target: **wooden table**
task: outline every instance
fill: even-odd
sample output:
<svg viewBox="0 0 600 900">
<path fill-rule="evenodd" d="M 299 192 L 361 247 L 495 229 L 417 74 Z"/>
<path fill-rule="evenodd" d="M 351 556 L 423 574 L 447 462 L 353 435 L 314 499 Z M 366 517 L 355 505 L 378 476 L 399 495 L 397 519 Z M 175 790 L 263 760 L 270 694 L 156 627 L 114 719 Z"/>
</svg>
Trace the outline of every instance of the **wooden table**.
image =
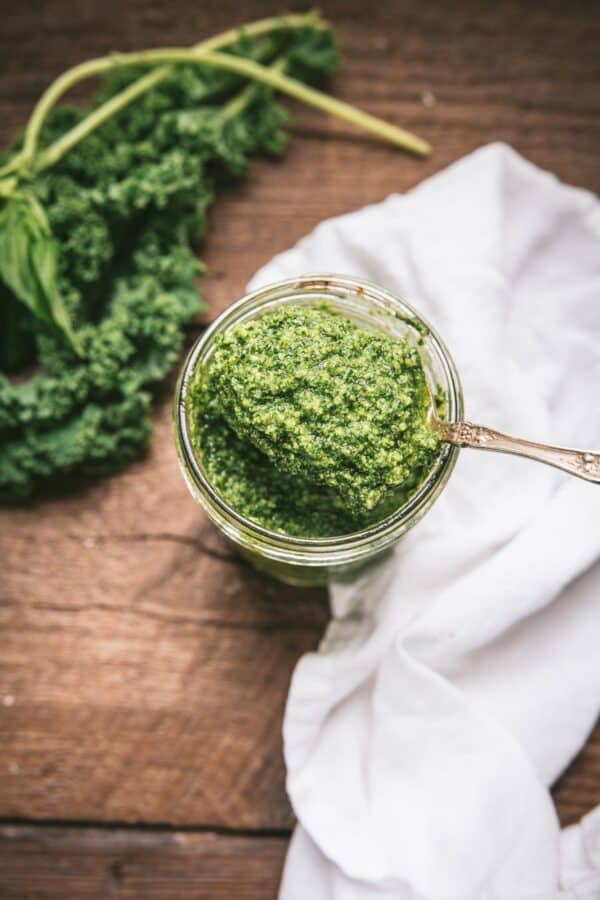
<svg viewBox="0 0 600 900">
<path fill-rule="evenodd" d="M 177 470 L 170 435 L 169 389 L 161 394 L 154 416 L 156 432 L 149 457 L 121 475 L 62 501 L 0 513 L 0 817 L 0 897 L 5 898 L 124 898 L 128 900 L 239 897 L 263 900 L 274 897 L 293 817 L 285 795 L 280 729 L 289 676 L 299 655 L 315 646 L 327 618 L 325 593 L 280 587 L 239 563 L 187 494 Z M 597 4 L 552 2 L 427 4 L 414 0 L 366 4 L 361 0 L 332 0 L 326 7 L 345 52 L 345 67 L 331 85 L 335 94 L 414 130 L 430 140 L 436 151 L 425 163 L 355 134 L 348 126 L 299 109 L 289 152 L 282 164 L 256 160 L 251 176 L 218 198 L 202 254 L 210 267 L 202 285 L 213 317 L 240 294 L 252 272 L 324 219 L 405 190 L 483 143 L 502 140 L 567 181 L 600 192 L 600 20 Z M 0 126 L 4 140 L 22 123 L 41 90 L 65 67 L 108 50 L 189 43 L 234 24 L 280 10 L 279 2 L 207 2 L 22 0 L 4 10 L 0 41 Z M 554 791 L 561 819 L 570 823 L 600 799 L 600 735 L 600 730 Z"/>
</svg>

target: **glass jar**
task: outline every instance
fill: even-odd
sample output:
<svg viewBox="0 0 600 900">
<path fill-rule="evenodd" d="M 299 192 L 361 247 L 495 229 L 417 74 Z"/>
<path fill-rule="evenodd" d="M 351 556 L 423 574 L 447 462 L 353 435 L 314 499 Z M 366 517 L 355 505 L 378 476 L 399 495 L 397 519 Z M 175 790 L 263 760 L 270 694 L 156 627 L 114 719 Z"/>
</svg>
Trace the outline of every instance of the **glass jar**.
<svg viewBox="0 0 600 900">
<path fill-rule="evenodd" d="M 459 449 L 443 443 L 435 465 L 416 493 L 392 514 L 359 532 L 328 538 L 302 538 L 271 531 L 241 515 L 220 496 L 211 484 L 191 443 L 186 399 L 193 372 L 209 363 L 216 337 L 240 322 L 246 322 L 287 304 L 312 305 L 327 304 L 365 329 L 380 331 L 392 336 L 404 336 L 419 345 L 425 371 L 432 386 L 441 385 L 447 398 L 446 418 L 450 421 L 460 421 L 463 415 L 462 391 L 457 370 L 445 345 L 433 329 L 408 303 L 374 284 L 349 277 L 329 275 L 306 275 L 256 290 L 236 302 L 223 312 L 194 344 L 184 365 L 176 388 L 174 411 L 176 444 L 181 470 L 189 489 L 216 526 L 255 567 L 287 583 L 306 585 L 323 585 L 333 578 L 340 579 L 386 553 L 431 507 L 445 486 L 456 462 Z"/>
</svg>

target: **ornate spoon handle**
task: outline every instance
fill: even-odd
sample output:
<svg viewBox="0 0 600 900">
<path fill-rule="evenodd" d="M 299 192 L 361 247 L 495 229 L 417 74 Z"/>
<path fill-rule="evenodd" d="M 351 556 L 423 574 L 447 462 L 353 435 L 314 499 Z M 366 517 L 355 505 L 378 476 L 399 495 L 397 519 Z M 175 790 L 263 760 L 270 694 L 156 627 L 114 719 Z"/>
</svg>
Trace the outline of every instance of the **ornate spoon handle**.
<svg viewBox="0 0 600 900">
<path fill-rule="evenodd" d="M 517 455 L 550 465 L 588 481 L 600 484 L 600 453 L 555 447 L 509 436 L 489 428 L 467 422 L 450 423 L 441 421 L 436 416 L 431 419 L 433 426 L 443 440 L 461 447 L 468 447 Z"/>
</svg>

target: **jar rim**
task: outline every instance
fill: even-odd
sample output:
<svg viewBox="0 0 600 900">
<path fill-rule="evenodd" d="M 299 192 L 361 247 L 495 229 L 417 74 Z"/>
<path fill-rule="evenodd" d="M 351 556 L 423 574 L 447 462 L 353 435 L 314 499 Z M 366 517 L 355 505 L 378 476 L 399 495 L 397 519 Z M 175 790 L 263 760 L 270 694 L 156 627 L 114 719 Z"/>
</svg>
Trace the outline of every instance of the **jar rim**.
<svg viewBox="0 0 600 900">
<path fill-rule="evenodd" d="M 411 304 L 369 280 L 345 275 L 315 273 L 308 274 L 266 285 L 247 293 L 224 310 L 195 341 L 183 365 L 175 393 L 174 416 L 182 463 L 204 502 L 208 502 L 214 512 L 218 512 L 220 524 L 234 540 L 263 551 L 270 546 L 273 558 L 284 558 L 287 550 L 292 554 L 300 553 L 303 564 L 321 564 L 321 557 L 355 552 L 363 546 L 372 552 L 374 544 L 385 546 L 393 542 L 444 487 L 454 467 L 459 452 L 456 446 L 444 444 L 432 469 L 417 491 L 391 514 L 364 529 L 344 535 L 321 538 L 299 537 L 273 531 L 242 515 L 225 501 L 208 479 L 193 446 L 188 426 L 186 399 L 187 391 L 199 358 L 217 335 L 240 320 L 240 312 L 255 311 L 264 303 L 275 303 L 306 291 L 315 291 L 322 300 L 351 295 L 376 302 L 388 316 L 392 313 L 426 336 L 429 341 L 445 374 L 449 422 L 461 421 L 463 417 L 462 387 L 456 366 L 446 345 L 433 327 Z"/>
</svg>

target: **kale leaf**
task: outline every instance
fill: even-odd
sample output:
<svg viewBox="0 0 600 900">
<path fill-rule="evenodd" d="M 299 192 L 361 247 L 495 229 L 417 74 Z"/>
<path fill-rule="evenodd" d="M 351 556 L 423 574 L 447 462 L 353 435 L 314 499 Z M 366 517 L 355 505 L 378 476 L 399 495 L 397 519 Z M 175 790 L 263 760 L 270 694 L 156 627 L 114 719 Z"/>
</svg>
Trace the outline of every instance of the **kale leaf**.
<svg viewBox="0 0 600 900">
<path fill-rule="evenodd" d="M 55 323 L 64 333 L 75 350 L 80 353 L 80 344 L 72 330 L 71 323 L 57 284 L 57 270 L 58 246 L 49 226 L 43 209 L 31 194 L 16 192 L 0 201 L 0 277 L 16 297 L 29 307 L 34 316 L 46 322 Z"/>
<path fill-rule="evenodd" d="M 184 65 L 173 67 L 163 80 L 80 141 L 54 165 L 29 180 L 30 200 L 14 196 L 0 199 L 0 347 L 0 433 L 0 502 L 21 501 L 66 478 L 71 480 L 117 471 L 143 454 L 150 436 L 151 388 L 167 375 L 182 350 L 186 325 L 205 307 L 195 285 L 202 268 L 193 251 L 206 229 L 206 211 L 221 183 L 246 171 L 250 153 L 280 154 L 285 146 L 285 114 L 267 85 L 249 85 L 233 73 Z M 329 29 L 306 27 L 255 39 L 244 36 L 230 52 L 255 60 L 286 65 L 302 81 L 317 81 L 327 76 L 337 65 L 337 50 Z M 59 106 L 50 115 L 41 134 L 41 148 L 48 147 L 85 118 L 85 111 Z M 95 108 L 140 78 L 141 70 L 132 67 L 109 74 L 94 101 Z M 33 375 L 20 372 L 24 365 L 36 366 Z M 18 142 L 5 159 L 9 161 L 20 150 Z"/>
</svg>

